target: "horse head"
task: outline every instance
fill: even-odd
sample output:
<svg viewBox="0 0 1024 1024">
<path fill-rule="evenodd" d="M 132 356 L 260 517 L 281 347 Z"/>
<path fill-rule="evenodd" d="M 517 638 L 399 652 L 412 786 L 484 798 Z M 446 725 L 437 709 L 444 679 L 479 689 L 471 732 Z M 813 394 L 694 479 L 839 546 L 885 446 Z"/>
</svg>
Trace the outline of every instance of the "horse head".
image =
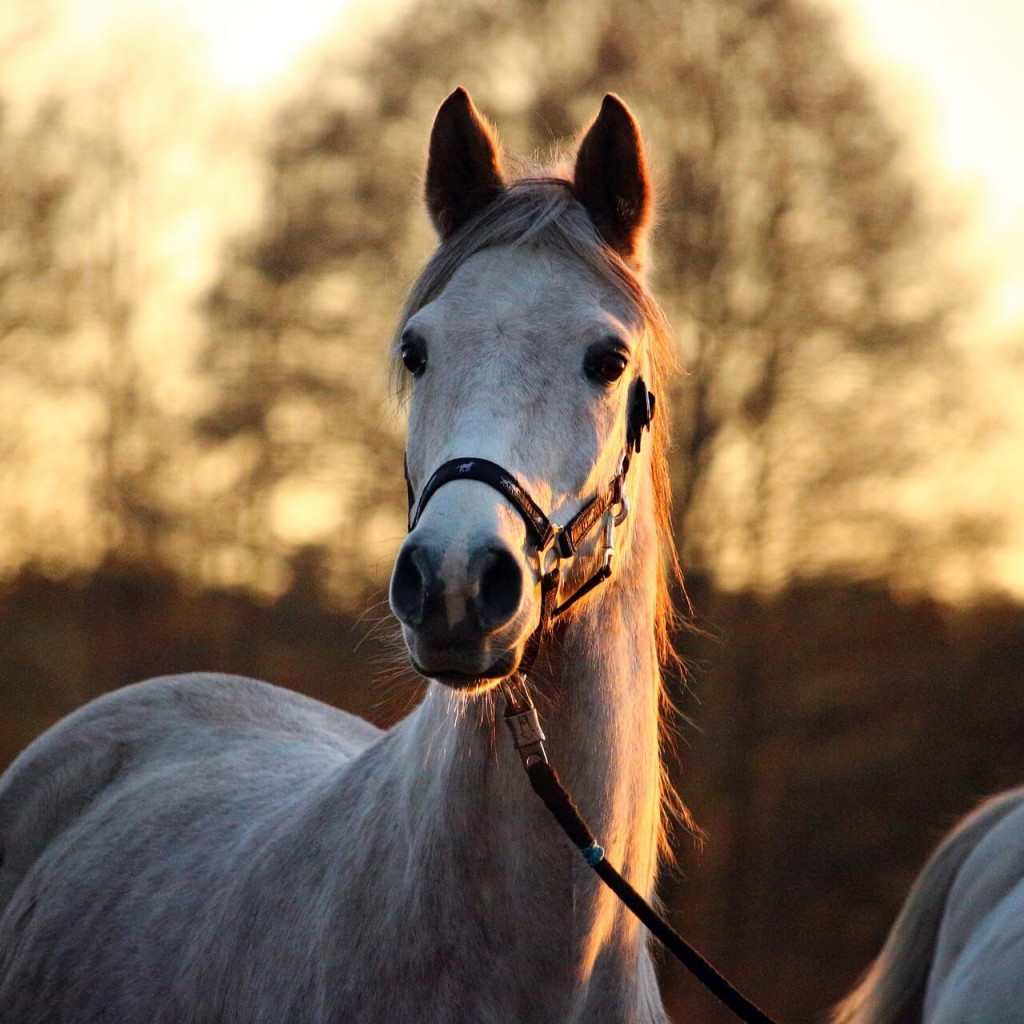
<svg viewBox="0 0 1024 1024">
<path fill-rule="evenodd" d="M 557 532 L 603 499 L 636 448 L 637 417 L 650 416 L 645 379 L 651 379 L 651 333 L 657 333 L 657 315 L 638 277 L 651 211 L 651 193 L 637 124 L 621 100 L 609 94 L 579 145 L 572 174 L 507 180 L 496 138 L 461 88 L 444 101 L 432 126 L 426 184 L 428 208 L 440 245 L 413 289 L 396 333 L 395 358 L 409 395 L 407 465 L 412 526 L 395 563 L 389 597 L 416 670 L 462 691 L 485 689 L 516 671 L 542 616 L 542 582 L 552 566 L 561 561 L 561 598 L 593 574 L 609 529 L 580 531 L 578 551 L 554 542 Z M 634 471 L 610 511 L 620 522 L 641 474 Z M 540 514 L 540 530 L 511 492 L 518 488 Z M 474 463 L 497 466 L 505 475 L 483 480 Z M 443 466 L 445 487 L 433 489 L 432 475 Z M 544 519 L 552 525 L 551 537 L 543 538 Z M 618 542 L 629 545 L 629 525 Z"/>
</svg>

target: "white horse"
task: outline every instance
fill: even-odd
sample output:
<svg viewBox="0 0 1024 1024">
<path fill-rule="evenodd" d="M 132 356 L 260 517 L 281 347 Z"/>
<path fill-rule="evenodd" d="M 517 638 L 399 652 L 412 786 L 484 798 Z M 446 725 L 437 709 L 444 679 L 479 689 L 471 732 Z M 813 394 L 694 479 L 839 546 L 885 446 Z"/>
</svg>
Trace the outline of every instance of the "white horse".
<svg viewBox="0 0 1024 1024">
<path fill-rule="evenodd" d="M 833 1018 L 836 1024 L 1020 1024 L 1024 1019 L 1024 789 L 1015 789 L 991 800 L 965 819 L 940 845 L 919 876 L 881 952 L 861 985 L 838 1007 Z"/>
<path fill-rule="evenodd" d="M 342 1022 L 665 1022 L 645 933 L 598 881 L 536 799 L 496 718 L 495 684 L 516 668 L 539 618 L 540 559 L 522 516 L 489 485 L 466 479 L 437 490 L 403 547 L 392 584 L 392 602 L 414 664 L 432 680 L 421 706 L 387 733 L 333 708 L 260 682 L 208 673 L 161 678 L 110 693 L 57 724 L 19 757 L 0 783 L 0 1019 L 7 1024 L 185 1024 L 338 1024 Z M 395 347 L 410 391 L 408 473 L 414 494 L 446 459 L 479 456 L 508 468 L 556 524 L 563 525 L 615 476 L 623 450 L 631 392 L 643 377 L 657 390 L 671 364 L 667 328 L 639 277 L 651 206 L 638 128 L 620 100 L 607 96 L 566 177 L 506 182 L 494 137 L 460 89 L 438 111 L 431 137 L 425 193 L 441 244 L 410 295 Z M 659 747 L 670 538 L 664 425 L 659 421 L 625 481 L 630 515 L 615 532 L 615 574 L 561 620 L 531 673 L 552 757 L 610 858 L 643 895 L 653 895 L 665 796 Z M 601 561 L 601 528 L 563 566 L 563 597 Z"/>
</svg>

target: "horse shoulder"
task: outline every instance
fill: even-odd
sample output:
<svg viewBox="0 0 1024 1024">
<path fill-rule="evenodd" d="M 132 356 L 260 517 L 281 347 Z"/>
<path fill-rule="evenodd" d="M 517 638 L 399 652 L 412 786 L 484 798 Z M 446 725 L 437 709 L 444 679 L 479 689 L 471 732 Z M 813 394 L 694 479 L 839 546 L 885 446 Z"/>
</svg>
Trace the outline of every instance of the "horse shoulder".
<svg viewBox="0 0 1024 1024">
<path fill-rule="evenodd" d="M 0 780 L 0 912 L 19 883 L 45 848 L 88 810 L 103 793 L 161 762 L 201 756 L 230 742 L 244 742 L 269 734 L 330 744 L 340 756 L 351 756 L 375 741 L 382 733 L 365 721 L 302 695 L 253 680 L 211 672 L 158 678 L 123 688 L 91 702 L 63 719 L 32 743 L 13 763 Z"/>
</svg>

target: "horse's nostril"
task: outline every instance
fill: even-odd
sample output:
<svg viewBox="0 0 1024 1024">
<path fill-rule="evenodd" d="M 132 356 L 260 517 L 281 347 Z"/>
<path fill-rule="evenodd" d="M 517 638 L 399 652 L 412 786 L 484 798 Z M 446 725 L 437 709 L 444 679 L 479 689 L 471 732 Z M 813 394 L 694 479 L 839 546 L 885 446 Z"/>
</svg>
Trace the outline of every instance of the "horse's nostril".
<svg viewBox="0 0 1024 1024">
<path fill-rule="evenodd" d="M 400 551 L 393 571 L 390 588 L 390 607 L 401 622 L 415 631 L 454 642 L 457 634 L 463 637 L 486 635 L 497 631 L 514 618 L 521 604 L 524 574 L 512 552 L 498 546 L 479 548 L 476 555 L 467 561 L 433 546 L 428 542 L 407 542 Z M 447 570 L 446 576 L 441 573 L 443 565 Z"/>
<path fill-rule="evenodd" d="M 407 625 L 416 626 L 422 622 L 424 611 L 424 578 L 416 562 L 417 544 L 405 544 L 398 555 L 392 577 L 390 591 L 390 602 L 392 609 L 399 620 Z"/>
<path fill-rule="evenodd" d="M 481 626 L 486 629 L 495 629 L 509 621 L 517 612 L 521 601 L 523 586 L 523 572 L 516 558 L 507 550 L 497 548 L 490 550 L 481 575 L 478 614 Z"/>
</svg>

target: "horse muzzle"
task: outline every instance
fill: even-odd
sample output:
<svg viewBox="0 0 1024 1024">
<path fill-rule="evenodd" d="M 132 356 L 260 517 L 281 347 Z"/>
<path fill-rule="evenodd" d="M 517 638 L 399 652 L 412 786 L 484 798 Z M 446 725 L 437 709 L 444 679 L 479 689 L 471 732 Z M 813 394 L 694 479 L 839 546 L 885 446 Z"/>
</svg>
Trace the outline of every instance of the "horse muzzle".
<svg viewBox="0 0 1024 1024">
<path fill-rule="evenodd" d="M 391 578 L 390 606 L 400 622 L 413 666 L 419 673 L 459 689 L 473 688 L 507 677 L 517 668 L 527 636 L 532 606 L 532 577 L 519 558 L 497 538 L 468 548 L 441 542 L 418 532 L 409 535 L 400 552 Z"/>
</svg>

